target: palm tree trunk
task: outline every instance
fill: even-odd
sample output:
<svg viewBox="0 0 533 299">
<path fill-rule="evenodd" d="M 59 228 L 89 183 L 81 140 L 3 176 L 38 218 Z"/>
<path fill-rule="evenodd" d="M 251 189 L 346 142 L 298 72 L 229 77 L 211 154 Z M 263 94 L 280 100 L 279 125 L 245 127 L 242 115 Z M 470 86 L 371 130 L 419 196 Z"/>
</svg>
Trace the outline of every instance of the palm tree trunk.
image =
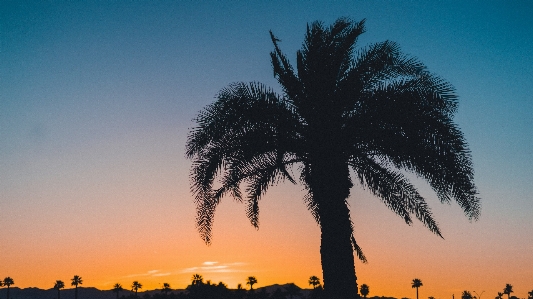
<svg viewBox="0 0 533 299">
<path fill-rule="evenodd" d="M 312 170 L 313 181 L 311 187 L 314 198 L 318 204 L 318 213 L 320 218 L 321 234 L 321 258 L 323 274 L 324 290 L 327 298 L 344 299 L 350 299 L 359 298 L 355 272 L 353 247 L 351 241 L 352 231 L 349 210 L 345 201 L 349 194 L 349 190 L 352 185 L 349 176 L 349 170 L 347 164 L 341 160 L 342 155 L 330 151 L 328 157 L 323 156 L 313 161 Z"/>
<path fill-rule="evenodd" d="M 418 291 L 418 287 L 416 287 L 416 289 L 417 299 L 419 299 Z"/>
<path fill-rule="evenodd" d="M 77 285 L 75 287 L 75 299 L 77 299 L 78 298 Z"/>
</svg>

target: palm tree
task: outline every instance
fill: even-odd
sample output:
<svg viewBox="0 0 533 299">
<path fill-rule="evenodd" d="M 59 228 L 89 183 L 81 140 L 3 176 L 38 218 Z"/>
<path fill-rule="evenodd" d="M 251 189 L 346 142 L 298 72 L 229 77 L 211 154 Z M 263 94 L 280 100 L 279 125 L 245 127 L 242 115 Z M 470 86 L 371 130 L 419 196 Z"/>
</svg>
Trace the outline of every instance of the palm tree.
<svg viewBox="0 0 533 299">
<path fill-rule="evenodd" d="M 75 299 L 79 298 L 78 297 L 78 293 L 77 289 L 78 285 L 84 284 L 83 283 L 81 276 L 75 275 L 74 276 L 71 280 L 71 285 L 74 286 L 75 286 Z"/>
<path fill-rule="evenodd" d="M 165 293 L 166 296 L 167 294 L 167 293 L 172 291 L 172 290 L 169 283 L 163 283 L 163 287 L 161 291 L 161 292 Z"/>
<path fill-rule="evenodd" d="M 498 295 L 494 298 L 498 299 L 502 299 L 503 293 L 499 292 L 498 291 Z"/>
<path fill-rule="evenodd" d="M 507 294 L 508 295 L 508 299 L 510 299 L 510 294 L 513 293 L 513 286 L 510 284 L 506 284 L 506 285 L 503 291 L 503 294 Z"/>
<path fill-rule="evenodd" d="M 321 282 L 320 284 L 320 279 L 316 276 L 311 276 L 309 279 L 309 285 L 312 285 L 313 287 L 313 289 L 315 289 L 319 286 L 320 286 Z"/>
<path fill-rule="evenodd" d="M 121 290 L 122 292 L 123 288 L 122 285 L 118 283 L 117 283 L 113 286 L 113 290 L 111 290 L 117 294 L 117 299 L 119 298 L 119 294 Z"/>
<path fill-rule="evenodd" d="M 528 293 L 528 299 L 533 299 L 533 290 L 529 292 Z"/>
<path fill-rule="evenodd" d="M 462 299 L 473 299 L 473 298 L 470 292 L 465 290 L 466 291 L 463 291 L 461 298 Z"/>
<path fill-rule="evenodd" d="M 132 291 L 135 291 L 135 296 L 138 297 L 137 294 L 138 290 L 141 289 L 142 289 L 142 283 L 141 285 L 138 281 L 134 281 L 132 284 Z"/>
<path fill-rule="evenodd" d="M 410 171 L 427 180 L 443 203 L 456 200 L 470 219 L 478 219 L 480 205 L 473 179 L 473 170 L 469 150 L 461 132 L 453 121 L 458 99 L 449 83 L 429 73 L 421 62 L 401 53 L 398 45 L 388 41 L 372 45 L 354 55 L 356 39 L 364 32 L 364 23 L 341 18 L 328 28 L 318 21 L 309 26 L 302 49 L 298 51 L 295 69 L 278 47 L 279 40 L 271 33 L 274 50 L 271 54 L 274 73 L 283 90 L 282 96 L 260 83 L 236 83 L 220 90 L 217 101 L 200 112 L 196 118 L 197 126 L 189 132 L 185 153 L 193 162 L 190 178 L 197 208 L 196 226 L 206 244 L 211 244 L 214 213 L 223 196 L 229 195 L 247 204 L 247 215 L 253 226 L 259 228 L 259 201 L 270 185 L 283 180 L 297 183 L 288 170 L 295 165 L 301 170 L 300 179 L 308 193 L 304 198 L 310 211 L 321 228 L 321 259 L 324 289 L 328 298 L 355 298 L 358 291 L 354 263 L 354 252 L 365 263 L 366 259 L 356 242 L 347 201 L 353 184 L 349 168 L 355 173 L 355 178 L 410 225 L 416 216 L 432 233 L 442 235 L 424 199 L 400 170 Z M 241 192 L 240 185 L 245 184 L 246 197 Z"/>
<path fill-rule="evenodd" d="M 194 274 L 192 278 L 192 285 L 194 285 L 194 286 L 203 284 L 203 278 L 202 276 L 198 274 Z"/>
<path fill-rule="evenodd" d="M 253 290 L 253 285 L 257 283 L 258 282 L 256 278 L 254 277 L 256 276 L 249 276 L 247 279 L 247 280 L 246 284 L 250 285 L 251 290 Z"/>
<path fill-rule="evenodd" d="M 361 296 L 362 294 L 365 299 L 369 293 L 369 286 L 365 284 L 363 284 L 360 286 L 360 290 Z"/>
<path fill-rule="evenodd" d="M 412 280 L 412 288 L 416 288 L 416 292 L 417 298 L 418 299 L 418 288 L 422 286 L 423 286 L 422 281 L 420 279 L 416 278 Z"/>
<path fill-rule="evenodd" d="M 14 284 L 14 280 L 10 277 L 5 277 L 7 278 L 4 278 L 3 282 L 3 286 L 7 286 L 7 299 L 9 299 L 10 291 L 10 286 Z"/>
<path fill-rule="evenodd" d="M 65 287 L 65 286 L 64 282 L 60 280 L 56 280 L 55 284 L 54 285 L 54 289 L 56 289 L 58 293 L 58 299 L 60 299 L 60 290 Z"/>
</svg>

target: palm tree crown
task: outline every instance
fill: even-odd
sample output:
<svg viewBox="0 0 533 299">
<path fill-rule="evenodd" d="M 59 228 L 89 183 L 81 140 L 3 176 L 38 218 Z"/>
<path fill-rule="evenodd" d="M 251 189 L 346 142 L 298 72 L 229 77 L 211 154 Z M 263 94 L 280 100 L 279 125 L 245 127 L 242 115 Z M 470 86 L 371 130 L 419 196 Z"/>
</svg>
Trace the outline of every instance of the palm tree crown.
<svg viewBox="0 0 533 299">
<path fill-rule="evenodd" d="M 417 278 L 416 278 L 412 280 L 412 288 L 416 288 L 417 299 L 418 299 L 418 288 L 422 286 L 423 286 L 423 284 L 421 280 Z"/>
<path fill-rule="evenodd" d="M 254 277 L 256 276 L 249 276 L 247 279 L 247 280 L 246 284 L 250 285 L 251 290 L 253 289 L 253 285 L 257 283 L 258 282 L 256 278 Z"/>
<path fill-rule="evenodd" d="M 313 289 L 315 289 L 319 286 L 321 285 L 320 280 L 317 276 L 311 276 L 309 279 L 308 283 L 313 286 Z"/>
<path fill-rule="evenodd" d="M 369 286 L 365 284 L 362 284 L 360 288 L 360 292 L 363 297 L 366 298 L 369 293 Z"/>
<path fill-rule="evenodd" d="M 469 291 L 465 290 L 466 291 L 463 291 L 461 298 L 462 299 L 473 299 L 473 297 L 471 293 Z"/>
<path fill-rule="evenodd" d="M 173 291 L 172 290 L 169 283 L 163 283 L 163 287 L 161 291 L 162 292 L 166 294 L 169 292 Z"/>
<path fill-rule="evenodd" d="M 119 294 L 121 290 L 122 292 L 123 288 L 122 285 L 118 283 L 116 283 L 113 287 L 113 293 L 114 291 L 117 295 L 117 299 L 119 298 Z"/>
<path fill-rule="evenodd" d="M 513 293 L 513 286 L 510 284 L 506 284 L 506 285 L 503 291 L 503 294 L 507 294 L 508 296 L 508 298 L 510 298 L 510 294 Z"/>
<path fill-rule="evenodd" d="M 60 290 L 65 287 L 65 286 L 64 282 L 60 280 L 56 280 L 55 284 L 54 285 L 54 289 L 56 289 L 58 293 L 58 299 L 60 299 Z"/>
<path fill-rule="evenodd" d="M 7 299 L 9 299 L 10 291 L 10 286 L 14 284 L 14 280 L 10 277 L 5 277 L 2 283 L 4 285 L 2 286 L 7 286 Z"/>
<path fill-rule="evenodd" d="M 307 190 L 304 200 L 321 229 L 321 250 L 324 288 L 331 298 L 355 298 L 357 291 L 353 251 L 363 261 L 367 260 L 355 240 L 347 202 L 353 184 L 349 169 L 355 173 L 355 178 L 409 224 L 414 216 L 439 237 L 441 233 L 425 200 L 401 171 L 410 171 L 427 180 L 442 202 L 456 200 L 470 219 L 477 219 L 479 212 L 479 200 L 476 195 L 470 154 L 462 134 L 452 120 L 457 108 L 457 96 L 449 83 L 428 72 L 422 63 L 401 53 L 397 44 L 387 41 L 373 45 L 355 52 L 356 39 L 364 32 L 364 21 L 356 22 L 341 18 L 328 28 L 318 21 L 308 26 L 302 49 L 297 52 L 296 69 L 291 65 L 278 46 L 279 40 L 271 33 L 274 50 L 271 55 L 274 74 L 283 89 L 282 96 L 259 83 L 236 83 L 220 90 L 217 101 L 200 112 L 196 119 L 198 126 L 192 129 L 188 137 L 186 155 L 194 161 L 190 177 L 197 207 L 197 229 L 206 243 L 210 243 L 214 212 L 222 197 L 228 195 L 247 204 L 246 213 L 254 228 L 259 226 L 259 201 L 270 185 L 285 180 L 296 183 L 290 172 L 291 166 L 297 165 L 301 171 L 300 180 Z M 220 187 L 215 188 L 215 178 L 220 179 Z M 245 185 L 246 197 L 241 192 L 240 185 Z"/>
<path fill-rule="evenodd" d="M 79 298 L 78 297 L 78 293 L 77 289 L 78 285 L 84 284 L 83 283 L 81 276 L 75 275 L 74 276 L 71 280 L 71 285 L 74 286 L 75 286 L 75 299 Z"/>
<path fill-rule="evenodd" d="M 137 293 L 139 289 L 142 289 L 142 284 L 137 281 L 134 281 L 132 284 L 132 290 L 135 291 L 135 295 L 137 296 Z"/>
<path fill-rule="evenodd" d="M 203 277 L 199 274 L 194 274 L 192 278 L 192 285 L 199 285 L 203 284 Z"/>
</svg>

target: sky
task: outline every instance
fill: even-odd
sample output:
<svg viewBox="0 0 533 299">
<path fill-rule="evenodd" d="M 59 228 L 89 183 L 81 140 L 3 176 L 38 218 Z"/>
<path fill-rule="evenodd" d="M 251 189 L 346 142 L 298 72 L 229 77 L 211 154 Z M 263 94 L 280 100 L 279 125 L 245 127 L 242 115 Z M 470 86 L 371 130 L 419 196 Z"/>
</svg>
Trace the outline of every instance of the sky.
<svg viewBox="0 0 533 299">
<path fill-rule="evenodd" d="M 286 183 L 272 187 L 260 203 L 260 230 L 255 230 L 245 216 L 245 206 L 225 197 L 216 213 L 211 246 L 204 244 L 195 228 L 195 206 L 189 188 L 190 161 L 184 155 L 187 134 L 199 110 L 213 102 L 218 91 L 232 82 L 260 81 L 280 91 L 273 75 L 269 54 L 273 48 L 269 36 L 269 29 L 281 40 L 280 47 L 293 62 L 302 44 L 307 23 L 319 20 L 328 25 L 341 16 L 366 21 L 366 33 L 361 36 L 358 46 L 389 40 L 399 43 L 404 52 L 420 59 L 431 71 L 452 83 L 461 100 L 455 120 L 464 134 L 471 150 L 482 207 L 480 220 L 470 223 L 457 204 L 441 204 L 425 182 L 414 179 L 433 210 L 445 239 L 438 238 L 419 223 L 408 226 L 367 191 L 355 185 L 348 200 L 357 238 L 369 261 L 366 265 L 356 261 L 358 283 L 370 285 L 370 295 L 416 298 L 411 280 L 421 278 L 420 298 L 458 298 L 463 290 L 475 291 L 484 298 L 494 298 L 508 282 L 514 286 L 514 295 L 524 299 L 533 288 L 533 61 L 533 1 L 227 1 L 0 1 L 0 277 L 11 276 L 18 287 L 51 288 L 57 279 L 69 283 L 74 274 L 83 277 L 83 285 L 109 290 L 117 282 L 128 288 L 135 279 L 147 289 L 160 288 L 165 281 L 175 288 L 186 288 L 195 272 L 214 282 L 224 281 L 232 289 L 253 275 L 260 286 L 293 282 L 307 288 L 310 275 L 322 277 L 319 252 L 320 230 L 303 202 L 303 186 Z"/>
</svg>

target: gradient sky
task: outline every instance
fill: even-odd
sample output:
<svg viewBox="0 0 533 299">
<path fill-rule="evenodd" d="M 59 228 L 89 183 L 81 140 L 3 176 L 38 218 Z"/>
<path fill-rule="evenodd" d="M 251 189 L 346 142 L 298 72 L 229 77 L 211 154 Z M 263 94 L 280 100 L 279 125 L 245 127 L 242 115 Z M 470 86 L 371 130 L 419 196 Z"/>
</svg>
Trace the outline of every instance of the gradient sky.
<svg viewBox="0 0 533 299">
<path fill-rule="evenodd" d="M 244 206 L 227 197 L 216 212 L 213 245 L 205 246 L 194 227 L 195 209 L 189 186 L 188 175 L 191 163 L 184 156 L 185 138 L 195 116 L 227 84 L 238 81 L 260 81 L 279 90 L 271 69 L 269 29 L 282 40 L 281 48 L 293 60 L 303 40 L 306 24 L 319 19 L 327 24 L 344 15 L 355 20 L 366 18 L 366 31 L 358 45 L 387 40 L 398 41 L 404 52 L 417 57 L 433 72 L 453 83 L 461 100 L 456 120 L 470 145 L 482 204 L 481 220 L 470 223 L 456 204 L 442 205 L 424 182 L 417 182 L 439 221 L 445 240 L 439 238 L 417 223 L 410 227 L 366 191 L 354 186 L 349 200 L 358 241 L 369 259 L 369 264 L 356 263 L 358 282 L 370 285 L 370 296 L 416 297 L 410 283 L 414 277 L 424 281 L 419 297 L 458 298 L 463 290 L 475 291 L 490 299 L 508 283 L 513 284 L 516 296 L 524 299 L 533 288 L 533 53 L 533 1 L 332 1 L 201 1 L 78 1 L 0 1 L 0 277 L 11 276 L 18 287 L 51 288 L 57 279 L 67 282 L 75 275 L 81 275 L 85 285 L 109 290 L 115 282 L 128 287 L 136 279 L 147 289 L 155 289 L 167 281 L 173 288 L 184 288 L 196 272 L 215 282 L 222 281 L 234 288 L 252 274 L 258 278 L 258 286 L 292 282 L 304 288 L 310 275 L 321 276 L 319 249 L 320 232 L 302 199 L 302 186 L 288 183 L 271 188 L 261 203 L 260 228 L 257 232 L 246 219 Z"/>
</svg>

